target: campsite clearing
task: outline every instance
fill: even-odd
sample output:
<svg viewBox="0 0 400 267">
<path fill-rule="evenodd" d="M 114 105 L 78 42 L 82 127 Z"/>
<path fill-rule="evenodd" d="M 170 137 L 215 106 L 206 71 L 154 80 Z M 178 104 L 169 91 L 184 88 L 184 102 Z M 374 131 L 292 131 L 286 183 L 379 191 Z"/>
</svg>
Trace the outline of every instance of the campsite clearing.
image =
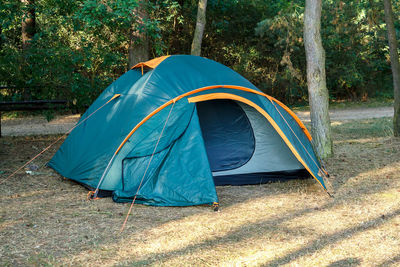
<svg viewBox="0 0 400 267">
<path fill-rule="evenodd" d="M 48 122 L 43 116 L 37 116 L 17 118 L 3 118 L 2 130 L 4 136 L 24 136 L 29 135 L 52 134 L 61 134 L 66 132 L 74 126 L 78 121 L 80 117 L 77 113 L 76 115 L 63 115 L 57 116 L 52 120 Z M 393 116 L 393 106 L 385 106 L 371 107 L 361 106 L 356 108 L 343 108 L 330 110 L 331 121 L 338 121 L 360 119 L 365 119 L 389 117 Z M 294 111 L 303 122 L 310 122 L 310 114 L 308 110 Z"/>
<path fill-rule="evenodd" d="M 333 122 L 335 155 L 327 163 L 336 197 L 330 199 L 312 179 L 254 186 L 226 187 L 216 187 L 221 204 L 221 212 L 215 213 L 207 206 L 199 206 L 179 208 L 135 205 L 124 233 L 118 233 L 129 205 L 115 203 L 109 198 L 88 202 L 86 198 L 87 191 L 81 186 L 62 178 L 49 168 L 43 167 L 37 171 L 37 175 L 19 174 L 0 185 L 1 192 L 0 223 L 0 265 L 101 265 L 198 265 L 208 266 L 229 265 L 273 266 L 280 265 L 318 266 L 325 265 L 337 266 L 356 265 L 371 266 L 396 264 L 400 262 L 400 149 L 400 140 L 392 137 L 391 119 L 383 118 L 346 122 Z M 9 172 L 15 169 L 59 136 L 37 136 L 33 137 L 5 137 L 0 140 L 0 170 L 6 172 L 1 175 L 1 182 Z M 39 166 L 45 164 L 58 147 L 34 163 Z"/>
</svg>

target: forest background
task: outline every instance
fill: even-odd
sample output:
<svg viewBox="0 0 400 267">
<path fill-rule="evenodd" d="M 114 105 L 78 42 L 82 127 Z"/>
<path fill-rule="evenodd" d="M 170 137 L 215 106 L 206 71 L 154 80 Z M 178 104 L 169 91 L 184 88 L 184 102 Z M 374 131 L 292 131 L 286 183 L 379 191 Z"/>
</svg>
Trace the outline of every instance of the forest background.
<svg viewBox="0 0 400 267">
<path fill-rule="evenodd" d="M 195 28 L 198 1 L 192 0 L 186 1 L 160 0 L 144 1 L 146 6 L 140 7 L 137 0 L 73 0 L 22 0 L 18 1 L 1 1 L 0 6 L 0 79 L 0 101 L 8 101 L 44 99 L 68 99 L 70 107 L 82 110 L 87 106 L 113 81 L 129 69 L 129 53 L 134 45 L 144 47 L 149 58 L 170 54 L 189 54 Z M 263 91 L 291 105 L 306 104 L 308 100 L 305 53 L 303 39 L 304 0 L 281 0 L 277 1 L 255 0 L 208 0 L 207 19 L 202 45 L 202 56 L 215 60 L 233 69 L 248 79 Z M 321 33 L 326 55 L 326 76 L 330 100 L 366 100 L 370 98 L 382 98 L 389 99 L 393 97 L 392 81 L 383 6 L 380 0 L 362 0 L 348 1 L 326 0 L 323 4 Z M 34 13 L 34 23 L 29 30 L 30 37 L 28 42 L 22 42 L 23 22 Z M 393 4 L 396 31 L 400 30 L 397 17 L 400 7 L 399 1 L 395 0 Z M 135 12 L 137 8 L 145 9 L 145 17 Z"/>
</svg>

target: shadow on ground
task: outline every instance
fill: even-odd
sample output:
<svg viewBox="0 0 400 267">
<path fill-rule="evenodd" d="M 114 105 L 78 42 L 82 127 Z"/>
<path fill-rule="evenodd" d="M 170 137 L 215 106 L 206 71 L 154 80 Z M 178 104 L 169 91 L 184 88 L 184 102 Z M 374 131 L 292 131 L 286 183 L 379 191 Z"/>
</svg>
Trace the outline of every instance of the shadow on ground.
<svg viewBox="0 0 400 267">
<path fill-rule="evenodd" d="M 378 124 L 373 120 L 361 121 L 359 127 L 344 123 L 334 126 L 335 154 L 328 162 L 329 171 L 333 174 L 332 183 L 336 193 L 332 200 L 311 180 L 241 187 L 218 187 L 217 191 L 222 205 L 222 212 L 216 213 L 204 206 L 183 208 L 135 206 L 127 228 L 122 234 L 118 232 L 129 205 L 115 204 L 109 198 L 91 202 L 85 202 L 86 189 L 56 175 L 52 170 L 44 168 L 43 174 L 35 176 L 20 174 L 0 186 L 2 191 L 0 213 L 0 262 L 5 265 L 25 264 L 110 265 L 156 265 L 160 264 L 177 265 L 187 262 L 196 265 L 245 264 L 273 266 L 303 262 L 330 264 L 329 266 L 362 265 L 370 255 L 360 248 L 354 255 L 343 255 L 339 258 L 318 259 L 318 254 L 327 255 L 326 250 L 335 252 L 340 243 L 350 241 L 368 248 L 370 240 L 359 239 L 367 232 L 373 231 L 376 235 L 382 232 L 381 227 L 394 227 L 399 219 L 399 195 L 392 187 L 400 186 L 399 177 L 400 141 L 389 137 L 386 131 L 373 129 L 386 129 L 386 119 L 381 119 Z M 0 148 L 0 169 L 13 168 L 35 153 L 42 146 L 51 141 L 54 137 L 26 138 L 5 138 Z M 394 251 L 377 258 L 377 263 L 385 266 L 399 261 L 400 251 L 393 247 Z M 388 247 L 398 243 L 392 237 L 397 237 L 396 233 L 388 233 L 389 238 L 382 241 Z M 45 163 L 51 156 L 47 155 L 38 165 Z M 26 152 L 25 156 L 21 156 L 20 150 Z"/>
</svg>

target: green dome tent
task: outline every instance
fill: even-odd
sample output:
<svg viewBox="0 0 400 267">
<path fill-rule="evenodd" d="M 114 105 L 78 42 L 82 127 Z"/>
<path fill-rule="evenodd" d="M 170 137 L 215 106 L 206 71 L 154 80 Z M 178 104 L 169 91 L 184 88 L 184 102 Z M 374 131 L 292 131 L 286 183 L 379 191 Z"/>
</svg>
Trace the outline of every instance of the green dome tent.
<svg viewBox="0 0 400 267">
<path fill-rule="evenodd" d="M 181 206 L 218 203 L 215 185 L 225 185 L 258 184 L 277 179 L 311 176 L 326 190 L 322 176 L 325 172 L 317 158 L 310 143 L 311 137 L 307 130 L 294 113 L 279 101 L 263 93 L 247 80 L 232 70 L 214 61 L 196 56 L 177 55 L 162 57 L 138 64 L 119 78 L 106 89 L 82 116 L 80 125 L 74 129 L 48 164 L 63 176 L 76 181 L 90 188 L 96 188 L 103 192 L 112 192 L 113 200 L 117 202 L 132 201 L 136 194 L 138 203 L 162 206 Z"/>
</svg>

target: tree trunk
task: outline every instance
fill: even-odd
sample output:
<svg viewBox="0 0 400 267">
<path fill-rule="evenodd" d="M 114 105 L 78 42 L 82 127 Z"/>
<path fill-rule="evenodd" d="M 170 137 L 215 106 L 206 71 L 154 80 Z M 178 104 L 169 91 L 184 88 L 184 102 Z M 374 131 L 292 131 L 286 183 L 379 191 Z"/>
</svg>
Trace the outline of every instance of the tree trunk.
<svg viewBox="0 0 400 267">
<path fill-rule="evenodd" d="M 0 52 L 2 48 L 2 42 L 3 44 L 2 40 L 2 36 L 1 38 L 2 32 L 2 26 L 0 23 Z M 1 135 L 1 131 L 0 133 Z"/>
<path fill-rule="evenodd" d="M 400 136 L 400 72 L 398 51 L 396 35 L 393 18 L 393 12 L 391 2 L 391 0 L 384 0 L 384 7 L 385 19 L 387 28 L 387 32 L 389 45 L 391 66 L 393 79 L 394 95 L 394 111 L 393 124 L 394 136 Z"/>
<path fill-rule="evenodd" d="M 322 0 L 306 0 L 304 19 L 304 40 L 307 65 L 307 78 L 309 97 L 311 121 L 311 129 L 313 140 L 313 144 L 317 154 L 320 159 L 324 159 L 332 155 L 332 147 L 331 132 L 329 112 L 329 95 L 326 85 L 325 62 L 325 52 L 323 48 L 320 32 L 321 22 Z"/>
<path fill-rule="evenodd" d="M 128 50 L 128 65 L 129 69 L 138 63 L 150 60 L 149 59 L 149 43 L 148 38 L 146 33 L 145 22 L 147 18 L 146 1 L 144 0 L 139 0 L 138 6 L 134 11 L 134 13 L 137 17 L 137 22 L 139 25 L 131 30 L 130 35 L 130 42 Z"/>
<path fill-rule="evenodd" d="M 33 37 L 36 32 L 35 10 L 34 6 L 35 2 L 34 0 L 33 0 L 21 0 L 21 1 L 23 5 L 26 10 L 23 15 L 22 22 L 22 46 L 23 50 L 24 50 L 28 49 L 31 41 Z"/>
<path fill-rule="evenodd" d="M 3 43 L 2 32 L 3 28 L 2 30 L 2 25 L 0 25 L 0 53 L 3 48 Z"/>
<path fill-rule="evenodd" d="M 206 23 L 206 14 L 207 0 L 199 0 L 198 6 L 197 19 L 195 31 L 193 41 L 191 47 L 191 55 L 193 55 L 200 56 L 201 52 L 201 45 L 203 37 L 203 35 Z"/>
<path fill-rule="evenodd" d="M 21 26 L 22 34 L 21 33 L 22 43 L 22 51 L 24 63 L 21 67 L 25 69 L 24 74 L 27 80 L 31 79 L 32 74 L 30 65 L 29 55 L 28 51 L 31 44 L 33 38 L 36 32 L 35 4 L 35 0 L 21 0 L 24 9 Z M 23 99 L 26 101 L 31 99 L 31 88 L 25 87 L 22 91 Z"/>
</svg>

